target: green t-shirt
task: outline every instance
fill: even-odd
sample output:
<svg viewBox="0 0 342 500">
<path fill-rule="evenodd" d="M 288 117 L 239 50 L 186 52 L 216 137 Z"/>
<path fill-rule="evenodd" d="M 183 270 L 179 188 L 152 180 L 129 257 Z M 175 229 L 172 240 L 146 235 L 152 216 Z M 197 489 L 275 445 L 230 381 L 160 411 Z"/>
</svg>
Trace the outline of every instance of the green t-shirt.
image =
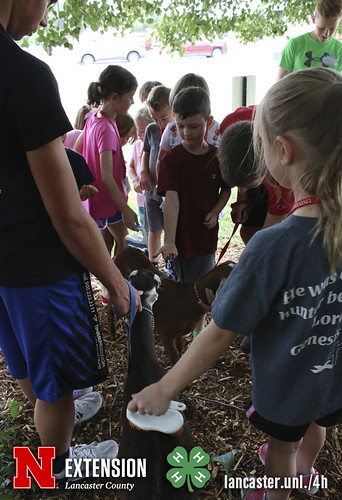
<svg viewBox="0 0 342 500">
<path fill-rule="evenodd" d="M 342 43 L 333 37 L 325 42 L 320 42 L 314 39 L 307 33 L 289 40 L 282 54 L 280 65 L 283 69 L 290 73 L 295 71 L 313 67 L 327 67 L 342 72 Z"/>
</svg>

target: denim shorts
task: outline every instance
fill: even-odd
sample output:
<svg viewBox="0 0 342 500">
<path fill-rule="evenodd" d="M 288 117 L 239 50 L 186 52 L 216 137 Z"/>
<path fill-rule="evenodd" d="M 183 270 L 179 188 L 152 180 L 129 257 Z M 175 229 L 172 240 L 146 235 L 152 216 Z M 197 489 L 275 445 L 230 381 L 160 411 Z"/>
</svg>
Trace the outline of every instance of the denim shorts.
<svg viewBox="0 0 342 500">
<path fill-rule="evenodd" d="M 0 346 L 8 366 L 10 374 L 16 379 L 29 378 L 33 391 L 38 399 L 48 402 L 54 402 L 64 394 L 78 388 L 85 388 L 103 381 L 108 375 L 103 342 L 90 282 L 89 273 L 85 271 L 81 274 L 76 274 L 54 284 L 41 286 L 17 288 L 0 287 Z"/>
</svg>

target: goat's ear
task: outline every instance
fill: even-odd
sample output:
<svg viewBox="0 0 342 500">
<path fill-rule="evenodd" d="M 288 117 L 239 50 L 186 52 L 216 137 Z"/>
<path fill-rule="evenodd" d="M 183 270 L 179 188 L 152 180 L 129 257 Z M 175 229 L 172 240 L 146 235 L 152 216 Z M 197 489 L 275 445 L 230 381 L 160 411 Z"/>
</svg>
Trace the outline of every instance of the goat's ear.
<svg viewBox="0 0 342 500">
<path fill-rule="evenodd" d="M 138 274 L 138 270 L 135 270 L 131 272 L 128 279 L 130 280 L 130 279 Z"/>
</svg>

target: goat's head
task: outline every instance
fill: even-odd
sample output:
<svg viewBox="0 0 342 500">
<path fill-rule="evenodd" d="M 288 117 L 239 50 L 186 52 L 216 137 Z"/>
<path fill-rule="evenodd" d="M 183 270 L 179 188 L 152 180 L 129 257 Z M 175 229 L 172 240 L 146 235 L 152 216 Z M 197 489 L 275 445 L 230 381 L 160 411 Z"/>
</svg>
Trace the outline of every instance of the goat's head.
<svg viewBox="0 0 342 500">
<path fill-rule="evenodd" d="M 157 291 L 161 283 L 159 276 L 154 273 L 150 270 L 146 269 L 139 269 L 131 272 L 129 276 L 129 280 L 132 284 L 137 290 L 143 291 L 141 298 L 142 304 L 152 310 L 153 303 L 158 299 L 158 293 Z"/>
</svg>

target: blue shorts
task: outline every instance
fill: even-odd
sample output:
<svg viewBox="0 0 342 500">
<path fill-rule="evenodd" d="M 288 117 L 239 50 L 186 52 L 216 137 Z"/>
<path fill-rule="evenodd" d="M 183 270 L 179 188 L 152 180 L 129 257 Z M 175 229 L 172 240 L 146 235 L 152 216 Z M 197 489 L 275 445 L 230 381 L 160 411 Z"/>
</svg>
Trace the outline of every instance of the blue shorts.
<svg viewBox="0 0 342 500">
<path fill-rule="evenodd" d="M 54 402 L 64 394 L 77 388 L 84 388 L 102 382 L 107 377 L 107 368 L 101 331 L 94 301 L 88 272 L 84 272 L 50 285 L 20 288 L 0 287 L 0 346 L 12 376 L 17 379 L 29 378 L 33 391 L 38 399 L 49 402 Z"/>
<path fill-rule="evenodd" d="M 122 212 L 120 211 L 108 218 L 103 218 L 95 219 L 96 224 L 98 225 L 99 229 L 103 230 L 107 228 L 108 225 L 117 223 L 122 221 Z"/>
</svg>

